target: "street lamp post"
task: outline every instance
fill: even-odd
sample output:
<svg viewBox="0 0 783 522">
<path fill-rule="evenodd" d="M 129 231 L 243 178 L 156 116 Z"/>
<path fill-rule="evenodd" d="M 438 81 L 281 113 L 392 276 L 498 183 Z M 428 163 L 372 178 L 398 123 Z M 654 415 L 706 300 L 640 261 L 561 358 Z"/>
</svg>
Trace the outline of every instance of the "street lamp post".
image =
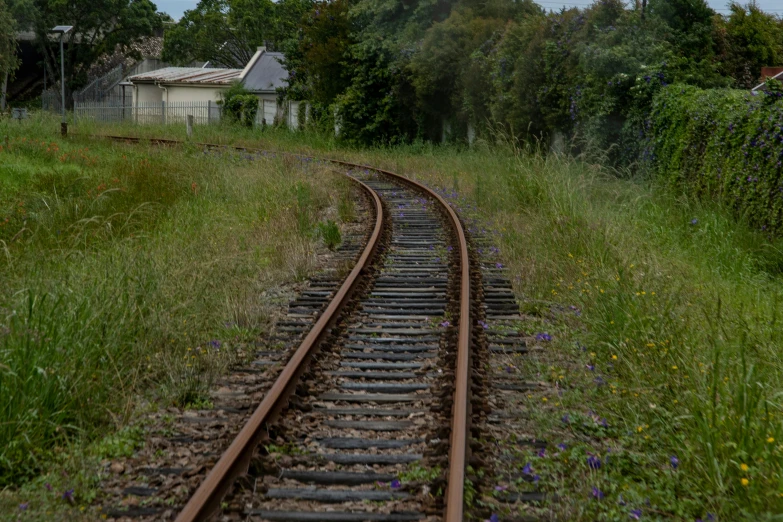
<svg viewBox="0 0 783 522">
<path fill-rule="evenodd" d="M 58 25 L 51 30 L 51 33 L 60 34 L 61 68 L 61 112 L 62 116 L 61 127 L 61 132 L 64 137 L 67 135 L 67 125 L 65 103 L 65 93 L 64 70 L 64 36 L 73 29 L 73 26 Z"/>
</svg>

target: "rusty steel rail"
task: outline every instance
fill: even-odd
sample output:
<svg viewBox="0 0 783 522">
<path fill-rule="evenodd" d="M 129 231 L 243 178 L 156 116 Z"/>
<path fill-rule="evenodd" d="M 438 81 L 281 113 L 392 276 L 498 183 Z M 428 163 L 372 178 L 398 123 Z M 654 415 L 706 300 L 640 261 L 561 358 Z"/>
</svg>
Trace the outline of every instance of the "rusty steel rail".
<svg viewBox="0 0 783 522">
<path fill-rule="evenodd" d="M 335 321 L 340 311 L 350 299 L 361 278 L 369 267 L 379 244 L 384 217 L 383 210 L 380 199 L 375 192 L 362 182 L 356 180 L 371 196 L 375 205 L 376 220 L 372 234 L 358 261 L 330 303 L 284 368 L 271 388 L 245 425 L 177 517 L 176 521 L 180 522 L 205 520 L 219 508 L 222 499 L 236 479 L 246 472 L 258 444 L 264 439 L 266 425 L 273 421 L 285 407 L 287 399 L 293 392 L 300 376 L 305 369 L 307 363 Z"/>
<path fill-rule="evenodd" d="M 454 210 L 443 197 L 424 185 L 401 175 L 385 170 L 338 160 L 328 159 L 333 163 L 378 172 L 411 186 L 435 199 L 446 210 L 455 232 L 459 243 L 460 273 L 460 290 L 459 323 L 454 395 L 452 414 L 448 478 L 445 502 L 444 522 L 463 522 L 464 486 L 468 447 L 469 413 L 471 325 L 470 305 L 471 307 L 470 263 L 467 239 L 461 221 Z"/>
<path fill-rule="evenodd" d="M 175 522 L 198 522 L 206 520 L 219 508 L 222 499 L 235 479 L 246 472 L 256 447 L 264 435 L 264 427 L 279 415 L 305 367 L 307 361 L 342 307 L 347 302 L 361 275 L 368 267 L 378 243 L 382 226 L 383 212 L 379 196 L 364 183 L 355 180 L 372 194 L 378 216 L 372 236 L 359 260 L 333 299 L 288 363 L 257 409 L 177 517 Z M 464 507 L 464 484 L 468 451 L 471 327 L 471 295 L 470 264 L 467 237 L 457 214 L 444 198 L 423 184 L 401 175 L 382 169 L 334 159 L 324 159 L 280 151 L 267 151 L 240 146 L 194 143 L 195 145 L 211 148 L 228 148 L 250 152 L 268 152 L 324 161 L 343 166 L 377 172 L 410 186 L 436 200 L 445 211 L 459 242 L 460 278 L 459 328 L 458 332 L 454 395 L 452 411 L 448 478 L 443 522 L 462 522 Z M 150 143 L 176 145 L 185 143 L 177 140 L 151 138 Z M 99 136 L 118 141 L 140 142 L 139 137 Z"/>
</svg>

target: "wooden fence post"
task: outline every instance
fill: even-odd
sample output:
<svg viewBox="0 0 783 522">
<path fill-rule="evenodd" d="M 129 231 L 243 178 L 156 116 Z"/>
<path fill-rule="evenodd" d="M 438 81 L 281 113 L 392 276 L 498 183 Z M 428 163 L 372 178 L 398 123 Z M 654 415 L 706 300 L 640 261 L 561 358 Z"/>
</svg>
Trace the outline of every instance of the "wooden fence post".
<svg viewBox="0 0 783 522">
<path fill-rule="evenodd" d="M 187 115 L 186 118 L 186 124 L 187 134 L 188 138 L 192 138 L 193 131 L 194 117 L 193 115 Z"/>
</svg>

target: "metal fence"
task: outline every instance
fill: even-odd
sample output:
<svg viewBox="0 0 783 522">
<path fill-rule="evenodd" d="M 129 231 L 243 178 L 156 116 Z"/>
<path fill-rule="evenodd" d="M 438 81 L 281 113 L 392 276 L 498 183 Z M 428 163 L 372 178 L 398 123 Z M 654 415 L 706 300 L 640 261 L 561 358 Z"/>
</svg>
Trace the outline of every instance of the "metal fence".
<svg viewBox="0 0 783 522">
<path fill-rule="evenodd" d="M 213 101 L 195 102 L 149 102 L 133 104 L 127 96 L 112 96 L 100 101 L 74 101 L 74 122 L 89 120 L 101 122 L 132 122 L 140 124 L 184 124 L 189 115 L 194 116 L 194 123 L 201 125 L 216 123 L 221 120 L 222 107 Z M 298 129 L 300 125 L 299 113 L 300 109 L 299 102 L 287 101 L 283 106 L 271 100 L 263 100 L 256 115 L 256 125 L 284 124 L 292 129 Z"/>
<path fill-rule="evenodd" d="M 184 123 L 188 115 L 193 115 L 196 124 L 208 124 L 220 121 L 221 112 L 220 106 L 211 101 L 201 102 L 147 102 L 134 104 L 130 103 L 127 97 L 118 96 L 99 102 L 74 102 L 74 117 L 76 121 L 83 120 L 90 120 L 104 122 L 113 122 L 130 121 L 141 124 L 173 124 Z"/>
<path fill-rule="evenodd" d="M 60 113 L 62 105 L 61 100 L 62 95 L 60 91 L 47 90 L 42 93 L 42 110 L 48 111 L 56 113 Z"/>
</svg>

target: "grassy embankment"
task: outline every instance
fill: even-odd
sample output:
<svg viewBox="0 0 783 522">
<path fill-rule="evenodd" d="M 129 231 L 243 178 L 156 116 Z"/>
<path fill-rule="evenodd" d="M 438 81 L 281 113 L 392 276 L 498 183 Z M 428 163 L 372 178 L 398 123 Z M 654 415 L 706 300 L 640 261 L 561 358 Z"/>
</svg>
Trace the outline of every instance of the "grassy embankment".
<svg viewBox="0 0 783 522">
<path fill-rule="evenodd" d="M 508 264 L 528 319 L 520 326 L 532 334 L 545 331 L 553 335 L 543 355 L 520 358 L 513 370 L 548 383 L 544 390 L 529 394 L 530 434 L 569 446 L 565 452 L 552 447 L 545 457 L 521 453 L 511 445 L 504 448 L 517 454 L 519 468 L 530 461 L 542 479 L 541 488 L 563 495 L 548 507 L 563 520 L 614 520 L 670 518 L 692 520 L 715 515 L 719 520 L 766 519 L 783 509 L 783 467 L 781 330 L 778 323 L 783 286 L 783 245 L 738 222 L 714 204 L 697 202 L 663 188 L 653 180 L 620 179 L 599 167 L 567 158 L 478 146 L 473 151 L 423 146 L 361 151 L 341 149 L 332 138 L 281 132 L 220 134 L 217 129 L 200 128 L 195 139 L 310 152 L 383 166 L 460 195 L 462 208 L 477 204 L 480 217 L 497 233 L 503 263 Z M 181 136 L 181 129 L 125 127 L 112 132 Z M 601 468 L 591 469 L 586 459 L 591 454 L 601 459 Z"/>
<path fill-rule="evenodd" d="M 303 278 L 316 267 L 317 222 L 326 215 L 338 221 L 335 209 L 348 193 L 347 184 L 315 167 L 307 170 L 291 159 L 269 157 L 249 161 L 237 154 L 206 154 L 197 149 L 121 145 L 81 138 L 59 139 L 55 118 L 36 117 L 21 124 L 0 120 L 0 490 L 0 514 L 47 520 L 73 517 L 62 495 L 71 488 L 76 506 L 89 502 L 96 479 L 96 461 L 132 451 L 142 432 L 137 428 L 126 428 L 143 408 L 172 405 L 186 407 L 203 402 L 211 382 L 245 345 L 266 329 L 271 311 L 285 303 L 285 294 L 275 300 L 277 286 Z"/>
<path fill-rule="evenodd" d="M 723 519 L 760 518 L 762 513 L 775 513 L 781 506 L 780 364 L 777 319 L 781 285 L 781 246 L 735 221 L 719 208 L 673 194 L 646 180 L 620 180 L 599 167 L 572 160 L 479 147 L 472 151 L 422 146 L 360 151 L 343 149 L 332 139 L 324 136 L 197 127 L 195 140 L 310 152 L 381 165 L 459 194 L 467 204 L 478 204 L 480 217 L 492 224 L 530 321 L 521 326 L 533 333 L 546 329 L 554 336 L 544 357 L 519 360 L 517 370 L 550 381 L 551 390 L 529 396 L 533 434 L 570 445 L 568 454 L 534 460 L 545 489 L 562 493 L 566 499 L 551 507 L 564 518 L 627 518 L 635 508 L 650 517 L 701 518 L 712 512 Z M 82 126 L 79 131 L 184 138 L 184 130 L 176 127 Z M 590 469 L 586 461 L 587 451 L 609 459 L 598 472 Z M 593 496 L 593 486 L 606 496 L 600 501 Z M 532 457 L 520 455 L 520 467 Z M 579 422 L 562 423 L 565 415 Z"/>
</svg>

